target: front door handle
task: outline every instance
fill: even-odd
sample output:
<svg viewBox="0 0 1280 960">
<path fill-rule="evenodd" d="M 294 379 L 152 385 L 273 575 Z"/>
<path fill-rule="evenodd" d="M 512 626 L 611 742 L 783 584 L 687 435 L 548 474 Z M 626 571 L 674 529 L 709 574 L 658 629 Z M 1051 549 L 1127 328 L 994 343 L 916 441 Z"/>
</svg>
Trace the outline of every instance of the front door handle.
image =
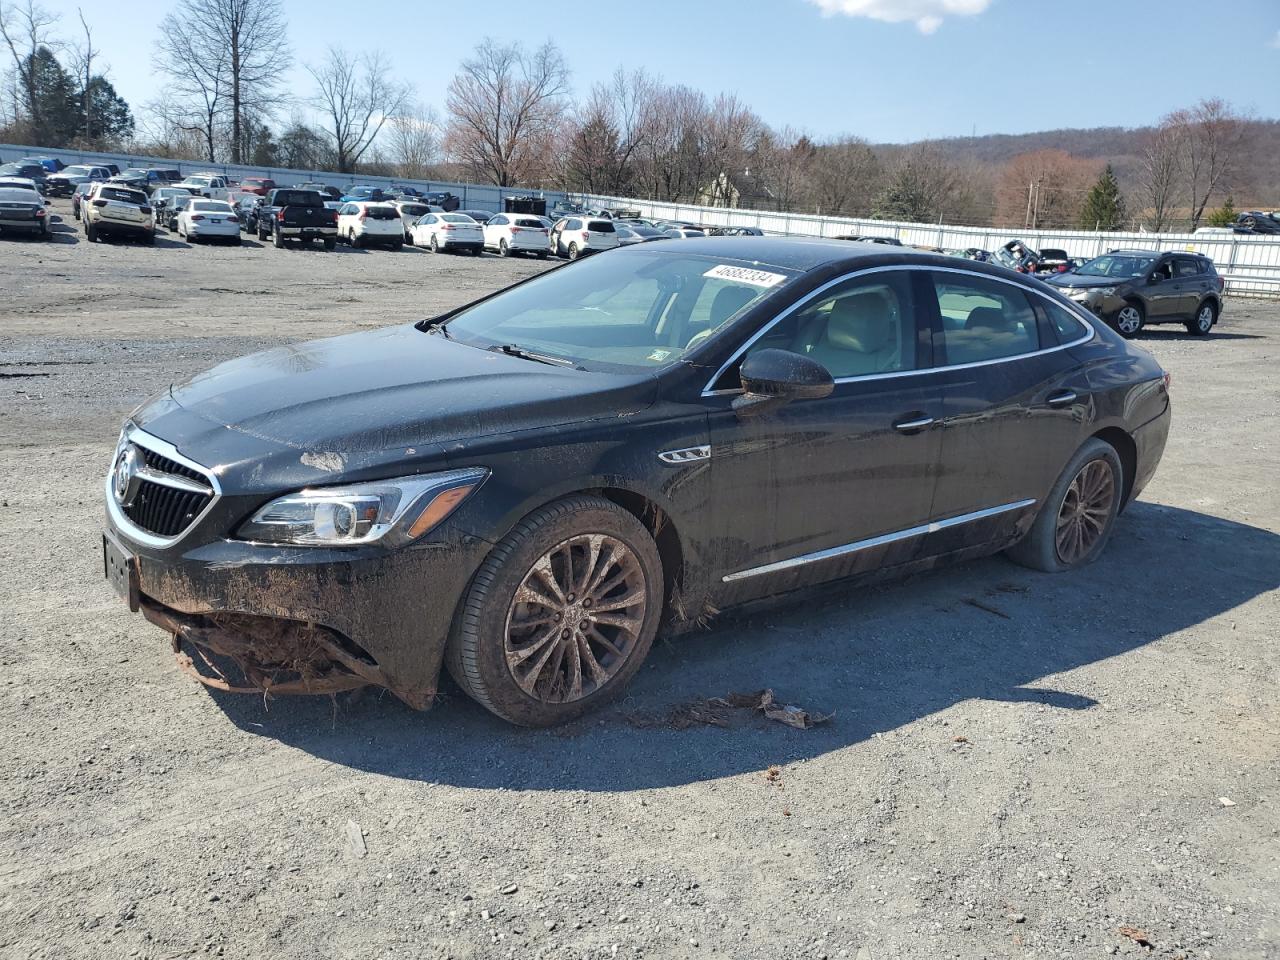
<svg viewBox="0 0 1280 960">
<path fill-rule="evenodd" d="M 893 423 L 894 429 L 902 433 L 914 433 L 924 429 L 931 425 L 935 422 L 935 418 L 918 413 L 907 415 L 909 419 L 901 420 Z"/>
<path fill-rule="evenodd" d="M 1051 407 L 1059 407 L 1068 405 L 1077 400 L 1077 394 L 1069 390 L 1061 390 L 1050 395 L 1046 400 L 1047 405 Z"/>
</svg>

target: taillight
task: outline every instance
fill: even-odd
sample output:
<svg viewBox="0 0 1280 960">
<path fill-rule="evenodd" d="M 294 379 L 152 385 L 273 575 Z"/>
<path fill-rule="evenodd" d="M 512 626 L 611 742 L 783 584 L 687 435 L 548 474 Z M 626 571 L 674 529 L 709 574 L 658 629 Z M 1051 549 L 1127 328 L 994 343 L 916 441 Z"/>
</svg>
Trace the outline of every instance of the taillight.
<svg viewBox="0 0 1280 960">
<path fill-rule="evenodd" d="M 588 240 L 590 237 L 590 232 L 584 230 L 581 235 L 583 240 Z"/>
<path fill-rule="evenodd" d="M 152 209 L 149 205 L 144 205 L 139 208 L 141 213 L 148 214 L 152 213 Z"/>
<path fill-rule="evenodd" d="M 193 221 L 202 221 L 206 218 L 201 214 L 197 214 L 189 218 Z"/>
<path fill-rule="evenodd" d="M 99 199 L 92 202 L 94 206 L 99 207 L 107 207 L 107 201 Z"/>
<path fill-rule="evenodd" d="M 1062 264 L 1057 267 L 1057 272 L 1062 273 L 1067 272 L 1068 268 L 1067 264 Z"/>
<path fill-rule="evenodd" d="M 1217 286 L 1220 293 L 1224 291 L 1225 287 L 1225 279 L 1219 275 L 1216 279 L 1217 279 Z"/>
<path fill-rule="evenodd" d="M 513 225 L 510 229 L 510 233 L 515 234 L 513 233 L 521 232 L 521 228 Z"/>
<path fill-rule="evenodd" d="M 451 224 L 443 224 L 440 229 L 444 231 L 453 231 L 457 228 Z"/>
<path fill-rule="evenodd" d="M 367 220 L 368 216 L 367 210 L 362 210 L 358 216 L 358 219 L 362 221 Z"/>
<path fill-rule="evenodd" d="M 285 218 L 284 208 L 281 208 L 276 211 L 275 215 L 275 219 L 279 222 L 283 223 Z"/>
<path fill-rule="evenodd" d="M 330 222 L 337 224 L 338 219 L 338 212 L 335 210 L 325 208 L 328 215 Z"/>
<path fill-rule="evenodd" d="M 1171 388 L 1172 376 L 1170 371 L 1165 371 L 1163 374 L 1163 380 L 1167 393 Z"/>
</svg>

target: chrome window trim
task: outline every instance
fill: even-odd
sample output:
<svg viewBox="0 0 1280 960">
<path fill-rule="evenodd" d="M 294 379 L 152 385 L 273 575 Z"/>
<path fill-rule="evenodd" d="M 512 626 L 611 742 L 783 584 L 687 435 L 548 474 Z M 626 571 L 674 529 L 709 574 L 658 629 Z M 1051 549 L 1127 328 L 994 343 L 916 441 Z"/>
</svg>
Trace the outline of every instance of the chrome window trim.
<svg viewBox="0 0 1280 960">
<path fill-rule="evenodd" d="M 1038 502 L 1034 499 L 1026 499 L 968 513 L 895 532 L 775 562 L 725 575 L 721 582 L 730 583 L 760 575 L 778 572 L 842 556 L 906 539 L 940 531 L 948 528 L 1032 506 Z"/>
<path fill-rule="evenodd" d="M 955 273 L 970 277 L 1002 283 L 1012 286 L 1027 294 L 1033 294 L 1060 307 L 1064 306 L 1042 291 L 1026 286 L 1014 280 L 959 268 L 934 266 L 919 264 L 905 264 L 867 268 L 853 271 L 827 282 L 804 296 L 764 325 L 735 351 L 707 382 L 699 396 L 706 397 L 742 394 L 743 388 L 711 389 L 721 376 L 738 361 L 751 346 L 774 326 L 832 287 L 858 277 L 892 271 L 929 271 L 939 273 Z M 1087 331 L 1085 335 L 1071 342 L 1016 355 L 960 364 L 951 364 L 908 370 L 834 378 L 836 384 L 887 379 L 947 371 L 968 369 L 1014 361 L 1067 349 L 1089 342 L 1098 335 L 1092 323 L 1073 301 L 1068 301 L 1073 315 L 1084 324 Z"/>
<path fill-rule="evenodd" d="M 171 546 L 179 542 L 205 518 L 221 497 L 222 491 L 214 470 L 183 455 L 171 444 L 142 430 L 130 422 L 125 425 L 117 444 L 105 482 L 105 496 L 108 515 L 114 527 L 132 541 L 148 546 L 162 548 Z M 181 533 L 173 537 L 161 537 L 139 528 L 124 514 L 116 500 L 113 487 L 114 467 L 121 448 L 125 442 L 130 442 L 198 472 L 208 479 L 213 492 L 206 506 Z"/>
</svg>

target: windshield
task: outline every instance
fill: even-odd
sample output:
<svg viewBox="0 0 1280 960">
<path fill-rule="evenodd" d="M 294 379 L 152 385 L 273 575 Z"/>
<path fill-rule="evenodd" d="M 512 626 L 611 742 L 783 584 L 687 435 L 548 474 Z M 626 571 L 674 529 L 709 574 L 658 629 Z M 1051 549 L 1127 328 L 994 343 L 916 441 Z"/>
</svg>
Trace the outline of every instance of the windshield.
<svg viewBox="0 0 1280 960">
<path fill-rule="evenodd" d="M 1076 270 L 1076 275 L 1116 278 L 1129 278 L 1139 276 L 1148 271 L 1154 263 L 1154 258 L 1147 257 L 1107 255 L 1093 259 Z"/>
<path fill-rule="evenodd" d="M 92 168 L 88 166 L 74 165 L 65 168 L 61 173 L 66 176 L 89 176 L 92 172 Z"/>
<path fill-rule="evenodd" d="M 745 308 L 765 298 L 799 275 L 773 266 L 763 268 L 701 256 L 642 253 L 634 249 L 599 255 L 547 273 L 458 313 L 447 322 L 446 332 L 454 338 L 477 346 L 515 345 L 533 352 L 608 369 L 645 370 L 672 364 Z"/>
</svg>

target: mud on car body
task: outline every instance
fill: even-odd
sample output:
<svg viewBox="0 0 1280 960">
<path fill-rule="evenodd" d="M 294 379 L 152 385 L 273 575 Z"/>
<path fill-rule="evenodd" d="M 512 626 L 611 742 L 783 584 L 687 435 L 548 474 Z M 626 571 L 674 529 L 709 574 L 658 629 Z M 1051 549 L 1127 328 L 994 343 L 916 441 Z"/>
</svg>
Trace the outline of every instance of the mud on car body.
<svg viewBox="0 0 1280 960">
<path fill-rule="evenodd" d="M 469 695 L 504 718 L 531 726 L 565 721 L 617 693 L 637 670 L 660 627 L 678 633 L 716 609 L 820 582 L 880 578 L 1006 549 L 1019 561 L 1048 572 L 1074 568 L 1098 557 L 1120 511 L 1153 475 L 1170 422 L 1166 379 L 1154 360 L 1035 279 L 919 251 L 825 241 L 737 237 L 638 245 L 560 267 L 432 320 L 282 348 L 227 363 L 146 403 L 126 421 L 106 483 L 105 571 L 133 607 L 173 634 L 180 663 L 212 685 L 235 689 L 319 692 L 377 683 L 419 709 L 432 703 L 443 663 Z"/>
</svg>

